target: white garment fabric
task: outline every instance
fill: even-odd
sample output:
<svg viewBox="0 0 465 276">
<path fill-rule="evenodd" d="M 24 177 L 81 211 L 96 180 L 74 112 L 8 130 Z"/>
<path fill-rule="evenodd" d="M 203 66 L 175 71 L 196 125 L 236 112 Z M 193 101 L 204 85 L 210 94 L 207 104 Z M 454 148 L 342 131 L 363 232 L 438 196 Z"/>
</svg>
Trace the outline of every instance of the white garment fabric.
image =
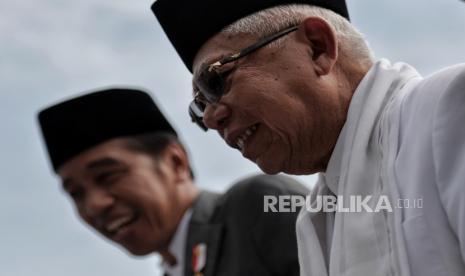
<svg viewBox="0 0 465 276">
<path fill-rule="evenodd" d="M 166 262 L 162 262 L 162 267 L 166 274 L 170 276 L 184 276 L 185 253 L 186 251 L 186 241 L 188 233 L 188 228 L 191 217 L 193 212 L 190 207 L 184 214 L 172 239 L 169 246 L 169 251 L 176 259 L 176 265 L 171 265 Z"/>
<path fill-rule="evenodd" d="M 339 137 L 326 172 L 320 175 L 317 185 L 311 196 L 313 203 L 318 195 L 332 195 L 344 196 L 344 205 L 348 206 L 349 195 L 373 196 L 371 203 L 377 204 L 379 196 L 387 196 L 394 207 L 393 212 L 311 213 L 303 208 L 297 222 L 297 230 L 301 275 L 309 276 L 342 275 L 346 276 L 375 275 L 465 275 L 464 263 L 465 213 L 465 128 L 459 126 L 458 121 L 465 122 L 465 66 L 458 66 L 423 80 L 412 67 L 402 63 L 392 65 L 385 59 L 375 64 L 362 80 L 355 92 L 350 104 L 347 120 Z M 400 199 L 414 200 L 423 198 L 424 208 L 401 209 L 394 206 Z M 440 137 L 438 146 L 426 152 L 425 145 L 435 136 Z M 438 100 L 447 93 L 455 95 L 451 97 L 454 101 Z M 454 105 L 454 115 L 445 115 L 450 105 Z M 425 188 L 425 179 L 430 179 L 431 184 Z M 442 122 L 438 128 L 433 121 Z M 434 244 L 426 245 L 431 240 L 435 240 Z M 434 153 L 437 158 L 428 158 Z M 458 156 L 451 161 L 450 156 Z M 451 120 L 457 123 L 452 125 Z"/>
</svg>

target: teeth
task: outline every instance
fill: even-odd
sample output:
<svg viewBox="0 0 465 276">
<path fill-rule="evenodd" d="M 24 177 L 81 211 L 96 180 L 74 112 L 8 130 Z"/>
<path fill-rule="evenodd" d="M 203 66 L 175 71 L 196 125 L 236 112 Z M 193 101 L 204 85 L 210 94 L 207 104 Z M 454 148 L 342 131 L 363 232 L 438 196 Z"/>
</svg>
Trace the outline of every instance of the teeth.
<svg viewBox="0 0 465 276">
<path fill-rule="evenodd" d="M 242 150 L 247 140 L 254 132 L 257 128 L 257 125 L 254 125 L 248 129 L 242 134 L 241 134 L 237 140 L 236 145 L 237 143 L 238 148 Z"/>
<path fill-rule="evenodd" d="M 241 149 L 242 149 L 244 145 L 244 140 L 243 142 L 242 138 L 239 138 L 237 142 L 238 147 Z"/>
<path fill-rule="evenodd" d="M 112 221 L 106 225 L 106 231 L 111 232 L 115 232 L 124 225 L 131 221 L 133 219 L 133 215 L 127 215 L 129 216 L 122 217 Z"/>
</svg>

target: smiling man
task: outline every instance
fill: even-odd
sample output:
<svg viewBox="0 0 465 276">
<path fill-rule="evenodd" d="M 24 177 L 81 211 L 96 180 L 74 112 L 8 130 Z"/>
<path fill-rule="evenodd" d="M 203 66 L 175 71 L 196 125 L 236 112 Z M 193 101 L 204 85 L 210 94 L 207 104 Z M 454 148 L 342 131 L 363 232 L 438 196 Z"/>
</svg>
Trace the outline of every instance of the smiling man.
<svg viewBox="0 0 465 276">
<path fill-rule="evenodd" d="M 351 197 L 370 198 L 375 202 L 387 198 L 393 207 L 399 202 L 423 202 L 422 207 L 398 208 L 376 212 L 318 212 L 302 211 L 297 224 L 301 274 L 308 276 L 342 275 L 346 276 L 375 275 L 465 275 L 465 187 L 462 182 L 465 177 L 465 65 L 452 66 L 426 78 L 421 77 L 415 69 L 404 63 L 392 63 L 384 59 L 375 61 L 366 41 L 351 23 L 344 0 L 239 0 L 231 2 L 212 0 L 157 0 L 151 8 L 187 67 L 193 74 L 193 100 L 189 108 L 191 119 L 205 130 L 215 129 L 229 146 L 237 149 L 245 157 L 256 163 L 264 172 L 272 174 L 283 172 L 294 174 L 322 173 L 312 196 L 315 204 L 321 197 L 338 195 L 339 204 L 347 206 Z"/>
<path fill-rule="evenodd" d="M 370 51 L 360 33 L 353 28 L 347 20 L 348 14 L 344 1 L 315 1 L 325 8 L 312 7 L 303 5 L 271 10 L 267 13 L 261 13 L 235 21 L 266 8 L 289 3 L 310 4 L 314 1 L 241 1 L 230 6 L 220 1 L 204 1 L 192 3 L 185 1 L 168 1 L 158 0 L 153 6 L 154 12 L 185 63 L 193 73 L 193 84 L 194 100 L 189 108 L 190 116 L 204 129 L 216 129 L 228 145 L 239 150 L 243 156 L 254 162 L 264 171 L 271 174 L 282 172 L 297 174 L 307 174 L 321 171 L 325 168 L 345 119 L 352 92 L 373 63 Z M 178 23 L 177 18 L 189 19 L 189 27 Z M 325 15 L 329 21 L 317 16 L 306 15 Z M 191 16 L 193 10 L 202 17 Z M 315 46 L 309 48 L 309 42 Z"/>
<path fill-rule="evenodd" d="M 165 273 L 172 276 L 197 275 L 299 275 L 295 229 L 296 213 L 264 213 L 264 196 L 295 195 L 304 195 L 309 191 L 294 180 L 284 177 L 259 176 L 248 178 L 236 184 L 223 195 L 200 190 L 194 183 L 193 175 L 186 151 L 174 130 L 148 94 L 138 90 L 119 88 L 93 92 L 55 105 L 40 112 L 39 119 L 42 131 L 54 170 L 61 178 L 65 192 L 70 196 L 80 217 L 93 228 L 110 240 L 120 245 L 134 255 L 144 255 L 157 252 L 163 256 Z"/>
</svg>

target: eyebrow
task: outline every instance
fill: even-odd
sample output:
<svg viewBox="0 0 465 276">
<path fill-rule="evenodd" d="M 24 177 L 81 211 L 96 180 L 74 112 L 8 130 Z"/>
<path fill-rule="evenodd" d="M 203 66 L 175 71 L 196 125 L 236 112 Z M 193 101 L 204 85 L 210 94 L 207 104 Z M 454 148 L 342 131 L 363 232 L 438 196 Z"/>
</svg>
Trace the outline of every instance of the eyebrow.
<svg viewBox="0 0 465 276">
<path fill-rule="evenodd" d="M 211 65 L 217 62 L 218 62 L 226 57 L 230 56 L 234 54 L 234 52 L 229 53 L 229 52 L 226 54 L 224 53 L 217 56 L 213 58 L 209 58 L 202 62 L 198 71 L 199 72 L 201 72 L 208 69 Z M 194 73 L 193 76 L 193 80 L 195 80 L 197 76 Z M 193 72 L 196 73 L 198 72 Z"/>
<path fill-rule="evenodd" d="M 120 161 L 114 158 L 109 157 L 105 157 L 105 158 L 98 159 L 87 164 L 86 167 L 87 170 L 92 170 L 109 167 L 113 167 L 118 165 L 122 165 L 124 164 Z"/>
<path fill-rule="evenodd" d="M 124 163 L 114 158 L 109 157 L 105 157 L 105 158 L 98 159 L 87 164 L 86 167 L 87 170 L 94 170 L 98 169 L 111 167 L 124 165 Z M 62 182 L 62 188 L 66 191 L 67 191 L 69 186 L 72 184 L 73 180 L 72 178 L 64 178 Z"/>
</svg>

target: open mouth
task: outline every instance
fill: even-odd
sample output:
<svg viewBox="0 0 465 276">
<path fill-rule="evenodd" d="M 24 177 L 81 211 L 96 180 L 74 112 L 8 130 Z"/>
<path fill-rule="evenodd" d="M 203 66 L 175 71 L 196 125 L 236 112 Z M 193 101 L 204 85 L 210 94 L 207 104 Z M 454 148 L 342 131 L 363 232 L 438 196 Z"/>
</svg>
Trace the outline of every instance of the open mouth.
<svg viewBox="0 0 465 276">
<path fill-rule="evenodd" d="M 240 135 L 238 137 L 235 143 L 238 149 L 239 148 L 242 152 L 249 138 L 255 133 L 257 129 L 259 124 L 254 124 L 256 125 L 253 125 L 247 129 Z"/>
<path fill-rule="evenodd" d="M 109 222 L 104 226 L 105 231 L 111 235 L 112 236 L 117 236 L 126 230 L 131 224 L 137 220 L 137 215 L 133 213 L 128 215 L 120 217 Z"/>
</svg>

